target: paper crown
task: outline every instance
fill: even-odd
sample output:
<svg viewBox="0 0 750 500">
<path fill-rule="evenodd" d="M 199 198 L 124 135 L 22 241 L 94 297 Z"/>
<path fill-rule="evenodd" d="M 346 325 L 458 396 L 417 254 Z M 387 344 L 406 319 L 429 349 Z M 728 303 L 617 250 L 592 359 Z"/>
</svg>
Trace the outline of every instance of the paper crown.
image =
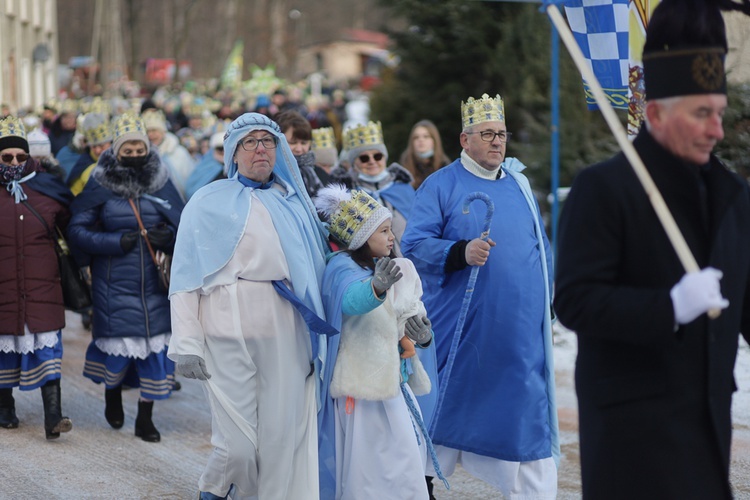
<svg viewBox="0 0 750 500">
<path fill-rule="evenodd" d="M 124 113 L 113 120 L 112 128 L 113 134 L 115 140 L 124 136 L 127 134 L 131 134 L 135 133 L 147 137 L 147 131 L 143 119 L 136 115 L 131 113 Z"/>
<path fill-rule="evenodd" d="M 84 137 L 88 145 L 92 146 L 102 144 L 113 140 L 113 136 L 112 127 L 108 120 L 107 115 L 102 113 L 88 113 L 84 119 L 83 128 Z"/>
<path fill-rule="evenodd" d="M 384 221 L 392 217 L 390 211 L 365 192 L 360 190 L 347 191 L 343 185 L 334 184 L 321 189 L 315 199 L 315 207 L 327 217 L 329 224 L 329 231 L 334 237 L 351 250 L 355 250 L 363 246 L 369 238 Z"/>
<path fill-rule="evenodd" d="M 60 103 L 57 99 L 53 97 L 46 101 L 43 107 L 48 108 L 56 112 L 60 105 Z"/>
<path fill-rule="evenodd" d="M 23 122 L 14 116 L 9 116 L 3 119 L 0 119 L 0 138 L 13 137 L 11 136 L 19 137 L 23 139 L 27 139 L 26 131 Z"/>
<path fill-rule="evenodd" d="M 79 113 L 79 105 L 77 101 L 72 99 L 65 99 L 60 104 L 58 110 L 59 114 L 68 113 Z"/>
<path fill-rule="evenodd" d="M 331 148 L 336 149 L 336 142 L 333 127 L 325 127 L 312 130 L 312 149 L 329 149 Z"/>
<path fill-rule="evenodd" d="M 88 113 L 98 113 L 104 115 L 108 118 L 111 116 L 112 108 L 109 102 L 105 100 L 100 97 L 96 97 L 89 103 L 88 108 Z"/>
<path fill-rule="evenodd" d="M 166 118 L 164 114 L 161 110 L 153 109 L 146 109 L 142 114 L 142 119 L 145 126 L 147 130 L 151 129 L 155 129 L 166 130 Z"/>
<path fill-rule="evenodd" d="M 479 100 L 469 97 L 466 102 L 461 104 L 462 125 L 464 129 L 483 122 L 492 121 L 505 122 L 504 109 L 504 102 L 498 93 L 495 98 L 491 98 L 485 92 Z"/>
<path fill-rule="evenodd" d="M 375 145 L 380 145 L 384 144 L 384 140 L 381 123 L 371 121 L 366 125 L 358 125 L 352 128 L 347 129 L 344 133 L 344 149 L 348 151 L 364 146 Z"/>
<path fill-rule="evenodd" d="M 206 109 L 204 105 L 197 103 L 193 103 L 183 107 L 183 109 L 185 114 L 190 118 L 202 118 L 203 114 Z"/>
</svg>

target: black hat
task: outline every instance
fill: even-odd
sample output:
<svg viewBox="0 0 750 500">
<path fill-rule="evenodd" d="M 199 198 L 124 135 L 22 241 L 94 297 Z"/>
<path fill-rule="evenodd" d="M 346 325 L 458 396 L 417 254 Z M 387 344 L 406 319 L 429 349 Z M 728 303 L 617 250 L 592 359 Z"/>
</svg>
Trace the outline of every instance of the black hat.
<svg viewBox="0 0 750 500">
<path fill-rule="evenodd" d="M 647 99 L 654 99 L 697 94 L 726 94 L 726 78 L 724 61 L 727 50 L 727 42 L 724 21 L 717 3 L 710 0 L 663 0 L 654 11 L 647 29 L 643 55 L 644 79 Z"/>
</svg>

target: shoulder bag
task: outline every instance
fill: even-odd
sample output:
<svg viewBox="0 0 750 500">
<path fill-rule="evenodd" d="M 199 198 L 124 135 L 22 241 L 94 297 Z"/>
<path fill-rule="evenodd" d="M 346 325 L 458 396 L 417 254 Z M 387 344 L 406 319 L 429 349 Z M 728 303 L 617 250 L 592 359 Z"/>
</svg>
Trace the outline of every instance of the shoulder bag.
<svg viewBox="0 0 750 500">
<path fill-rule="evenodd" d="M 165 292 L 169 291 L 171 266 L 172 256 L 160 250 L 154 251 L 154 250 L 147 236 L 147 231 L 145 228 L 139 213 L 133 200 L 129 198 L 129 202 L 137 220 L 141 235 L 143 236 L 152 259 L 158 271 L 160 285 Z"/>
<path fill-rule="evenodd" d="M 21 202 L 39 219 L 46 229 L 49 237 L 53 240 L 55 249 L 57 256 L 62 289 L 63 293 L 64 308 L 79 312 L 84 311 L 92 306 L 90 287 L 87 280 L 81 271 L 70 251 L 63 234 L 59 227 L 55 224 L 55 233 L 53 233 L 50 227 L 41 215 L 26 201 Z"/>
</svg>

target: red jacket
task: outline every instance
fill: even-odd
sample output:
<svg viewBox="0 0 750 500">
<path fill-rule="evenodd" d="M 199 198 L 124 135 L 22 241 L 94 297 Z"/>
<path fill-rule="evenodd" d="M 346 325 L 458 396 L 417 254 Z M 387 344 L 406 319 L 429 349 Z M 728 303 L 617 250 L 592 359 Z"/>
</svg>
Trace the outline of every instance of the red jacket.
<svg viewBox="0 0 750 500">
<path fill-rule="evenodd" d="M 24 335 L 24 323 L 33 334 L 54 331 L 65 327 L 65 317 L 57 258 L 53 243 L 41 221 L 22 203 L 17 204 L 5 188 L 0 193 L 0 335 Z M 53 231 L 56 223 L 64 228 L 69 218 L 69 211 L 63 204 L 23 184 L 24 191 L 28 197 L 27 202 L 42 216 Z"/>
</svg>

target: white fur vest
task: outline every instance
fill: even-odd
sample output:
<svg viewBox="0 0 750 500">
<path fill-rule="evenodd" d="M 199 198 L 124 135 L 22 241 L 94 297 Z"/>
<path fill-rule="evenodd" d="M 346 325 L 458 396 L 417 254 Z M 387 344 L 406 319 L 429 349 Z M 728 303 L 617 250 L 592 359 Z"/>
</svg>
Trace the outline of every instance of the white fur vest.
<svg viewBox="0 0 750 500">
<path fill-rule="evenodd" d="M 390 399 L 400 394 L 401 375 L 398 342 L 403 335 L 405 322 L 410 316 L 426 314 L 421 298 L 422 292 L 421 282 L 411 260 L 397 257 L 397 262 L 404 276 L 387 293 L 385 302 L 365 315 L 343 316 L 340 344 L 329 392 L 333 398 L 350 396 L 356 399 L 375 400 Z M 429 378 L 417 356 L 412 356 L 411 360 L 413 372 L 409 377 L 408 383 L 416 396 L 430 393 L 431 385 Z"/>
</svg>

